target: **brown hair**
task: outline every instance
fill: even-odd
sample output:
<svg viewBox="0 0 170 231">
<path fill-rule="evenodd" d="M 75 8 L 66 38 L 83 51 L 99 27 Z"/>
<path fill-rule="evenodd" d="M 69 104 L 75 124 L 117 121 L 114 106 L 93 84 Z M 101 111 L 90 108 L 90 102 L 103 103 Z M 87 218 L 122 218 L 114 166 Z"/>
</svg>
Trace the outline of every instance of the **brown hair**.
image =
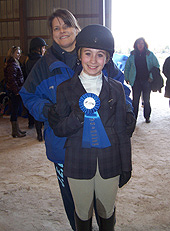
<svg viewBox="0 0 170 231">
<path fill-rule="evenodd" d="M 136 51 L 137 49 L 137 43 L 142 40 L 144 43 L 145 50 L 146 49 L 148 49 L 148 45 L 143 37 L 138 38 L 135 42 L 134 45 L 135 46 L 133 46 Z"/>
<path fill-rule="evenodd" d="M 55 18 L 59 18 L 57 17 L 61 18 L 68 27 L 72 27 L 77 29 L 79 32 L 81 29 L 79 25 L 77 20 L 71 12 L 66 9 L 64 9 L 58 8 L 60 9 L 56 9 L 51 15 L 48 20 L 50 31 L 52 34 L 52 23 L 54 19 Z"/>
</svg>

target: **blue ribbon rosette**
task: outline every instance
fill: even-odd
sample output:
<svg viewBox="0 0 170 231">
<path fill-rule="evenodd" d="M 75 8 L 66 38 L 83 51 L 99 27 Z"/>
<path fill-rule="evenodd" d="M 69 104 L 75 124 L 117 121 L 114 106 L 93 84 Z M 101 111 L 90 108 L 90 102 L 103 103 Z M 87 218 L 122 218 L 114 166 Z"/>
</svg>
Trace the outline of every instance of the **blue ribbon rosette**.
<svg viewBox="0 0 170 231">
<path fill-rule="evenodd" d="M 95 94 L 91 93 L 86 93 L 80 97 L 79 102 L 79 106 L 81 110 L 85 113 L 84 120 L 84 124 L 82 142 L 82 147 L 85 148 L 89 148 L 93 147 L 98 148 L 105 148 L 111 146 L 109 139 L 103 126 L 102 122 L 98 113 L 98 109 L 100 108 L 100 101 L 99 97 Z"/>
</svg>

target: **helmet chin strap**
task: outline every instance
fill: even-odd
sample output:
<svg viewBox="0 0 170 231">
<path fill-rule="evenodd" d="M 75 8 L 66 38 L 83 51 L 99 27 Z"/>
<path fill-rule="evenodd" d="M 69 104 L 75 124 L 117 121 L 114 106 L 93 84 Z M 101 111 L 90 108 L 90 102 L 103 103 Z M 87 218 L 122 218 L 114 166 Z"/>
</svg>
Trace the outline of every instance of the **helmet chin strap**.
<svg viewBox="0 0 170 231">
<path fill-rule="evenodd" d="M 40 49 L 35 49 L 34 52 L 35 53 L 42 55 L 42 51 L 40 47 L 38 48 Z"/>
<path fill-rule="evenodd" d="M 40 55 L 42 55 L 42 49 L 40 49 Z"/>
</svg>

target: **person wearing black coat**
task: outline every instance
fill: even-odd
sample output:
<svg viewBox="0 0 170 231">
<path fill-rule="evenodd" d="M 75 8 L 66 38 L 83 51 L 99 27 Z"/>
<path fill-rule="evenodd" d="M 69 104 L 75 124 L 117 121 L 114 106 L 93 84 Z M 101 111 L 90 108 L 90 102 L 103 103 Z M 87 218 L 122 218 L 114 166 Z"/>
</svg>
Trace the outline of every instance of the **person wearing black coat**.
<svg viewBox="0 0 170 231">
<path fill-rule="evenodd" d="M 165 91 L 165 95 L 164 96 L 168 98 L 170 98 L 170 56 L 167 58 L 166 59 L 163 65 L 163 70 L 162 71 L 166 78 L 167 78 L 166 82 Z"/>
<path fill-rule="evenodd" d="M 33 38 L 30 43 L 30 52 L 28 55 L 28 59 L 26 60 L 25 69 L 26 75 L 27 77 L 35 64 L 45 53 L 47 44 L 46 44 L 45 40 L 39 37 L 35 37 L 37 38 Z M 35 123 L 35 126 L 37 134 L 37 140 L 41 142 L 42 141 L 43 141 L 42 131 L 42 127 L 43 123 L 34 119 L 34 117 L 30 114 L 28 110 L 27 109 L 28 115 L 28 128 L 32 129 Z"/>
<path fill-rule="evenodd" d="M 25 131 L 21 131 L 18 124 L 18 114 L 20 105 L 22 101 L 21 96 L 20 98 L 19 92 L 24 82 L 24 78 L 19 61 L 19 60 L 21 56 L 21 51 L 20 47 L 14 46 L 12 46 L 8 51 L 8 52 L 5 63 L 4 72 L 5 81 L 6 85 L 6 89 L 11 101 L 11 114 L 10 119 L 12 126 L 12 134 L 13 138 L 17 138 L 16 137 L 20 138 L 26 136 L 26 132 Z"/>
</svg>

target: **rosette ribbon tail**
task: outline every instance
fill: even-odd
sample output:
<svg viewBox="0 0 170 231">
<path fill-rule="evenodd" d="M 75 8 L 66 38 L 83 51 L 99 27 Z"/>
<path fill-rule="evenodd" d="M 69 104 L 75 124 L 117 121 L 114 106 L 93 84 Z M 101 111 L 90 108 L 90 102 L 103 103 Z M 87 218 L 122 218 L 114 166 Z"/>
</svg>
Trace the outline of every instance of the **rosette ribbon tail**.
<svg viewBox="0 0 170 231">
<path fill-rule="evenodd" d="M 99 115 L 98 112 L 95 112 L 94 114 L 88 115 L 85 114 L 84 121 L 83 135 L 82 142 L 82 147 L 85 148 L 93 148 L 91 147 L 98 148 L 105 148 L 111 146 L 109 139 L 104 128 Z"/>
<path fill-rule="evenodd" d="M 97 111 L 99 109 L 100 105 L 100 100 L 98 96 L 92 93 L 87 93 L 83 95 L 82 95 L 79 101 L 79 105 L 81 109 L 85 114 L 84 119 L 84 124 L 82 142 L 82 147 L 85 148 L 93 148 L 91 147 L 98 148 L 106 148 L 110 146 L 111 146 L 111 144 L 108 137 L 101 120 L 99 115 Z"/>
</svg>

